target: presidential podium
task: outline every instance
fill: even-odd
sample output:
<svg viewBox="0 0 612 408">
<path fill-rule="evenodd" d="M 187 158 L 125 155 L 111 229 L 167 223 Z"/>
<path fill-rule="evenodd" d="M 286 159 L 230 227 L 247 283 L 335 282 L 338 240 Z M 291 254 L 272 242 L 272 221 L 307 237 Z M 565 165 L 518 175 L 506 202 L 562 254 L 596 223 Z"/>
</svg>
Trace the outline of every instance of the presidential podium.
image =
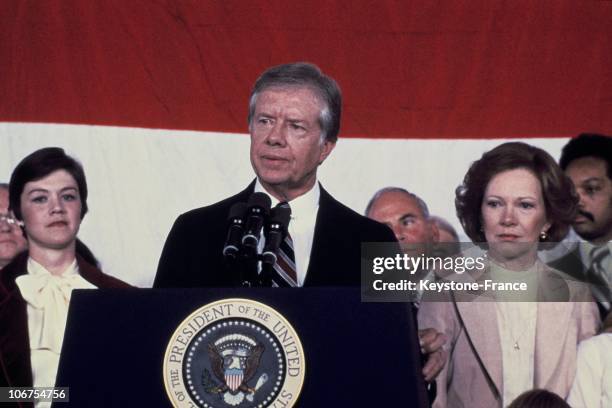
<svg viewBox="0 0 612 408">
<path fill-rule="evenodd" d="M 208 354 L 214 359 L 207 369 L 198 370 L 195 360 L 179 373 L 188 378 L 198 384 L 203 381 L 208 391 L 218 393 L 217 403 L 201 402 L 199 406 L 232 407 L 248 407 L 257 389 L 265 383 L 273 385 L 275 371 L 268 370 L 269 374 L 254 374 L 259 363 L 263 367 L 264 358 L 257 353 L 257 342 L 239 334 L 214 337 L 217 327 L 212 327 L 196 339 L 194 335 L 199 325 L 216 311 L 230 310 L 220 306 L 201 313 L 201 317 L 185 323 L 187 318 L 204 305 L 229 299 L 242 299 L 263 304 L 279 312 L 293 328 L 301 341 L 303 362 L 285 355 L 285 376 L 299 364 L 303 369 L 303 385 L 295 406 L 303 407 L 396 406 L 408 407 L 423 406 L 427 398 L 422 376 L 418 341 L 408 305 L 399 303 L 361 303 L 359 288 L 294 288 L 288 289 L 219 288 L 215 289 L 193 289 L 75 290 L 72 297 L 56 386 L 69 387 L 69 402 L 53 406 L 96 407 L 161 407 L 172 406 L 166 391 L 167 383 L 176 380 L 163 372 L 171 362 Z M 244 327 L 244 320 L 225 321 L 219 315 L 218 334 L 230 327 Z M 282 331 L 275 326 L 269 330 L 257 328 L 265 342 L 271 332 Z M 231 364 L 243 365 L 239 377 L 231 376 Z M 172 340 L 179 341 L 177 348 L 168 347 Z M 255 359 L 246 355 L 256 355 L 261 362 L 252 363 Z M 272 342 L 269 350 L 279 350 Z M 279 397 L 277 408 L 284 404 Z"/>
</svg>

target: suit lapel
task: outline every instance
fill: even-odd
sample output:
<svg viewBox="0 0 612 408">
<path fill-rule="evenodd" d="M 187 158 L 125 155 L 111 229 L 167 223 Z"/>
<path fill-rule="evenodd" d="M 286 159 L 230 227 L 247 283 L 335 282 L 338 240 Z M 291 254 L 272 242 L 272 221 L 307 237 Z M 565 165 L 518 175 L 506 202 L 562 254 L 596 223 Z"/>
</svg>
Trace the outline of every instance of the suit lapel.
<svg viewBox="0 0 612 408">
<path fill-rule="evenodd" d="M 330 212 L 333 212 L 333 203 L 330 195 L 320 186 L 319 208 L 317 214 L 313 237 L 313 242 L 311 250 L 309 264 L 305 281 L 303 286 L 310 286 L 319 284 L 324 277 L 321 272 L 325 269 L 325 259 L 334 259 L 327 252 L 334 246 L 326 242 L 332 233 L 327 226 L 331 225 L 327 219 Z"/>
<path fill-rule="evenodd" d="M 567 283 L 559 276 L 542 264 L 543 269 L 539 273 L 539 284 L 538 299 L 541 300 L 538 304 L 535 345 L 534 368 L 534 386 L 544 387 L 556 373 L 558 363 L 564 350 L 565 343 L 563 340 L 567 335 L 572 309 L 570 301 L 570 292 Z"/>
<path fill-rule="evenodd" d="M 543 387 L 548 383 L 552 376 L 556 375 L 557 366 L 562 354 L 565 343 L 563 340 L 567 334 L 570 315 L 572 309 L 568 303 L 554 302 L 540 302 L 538 305 L 535 347 L 534 385 L 537 387 Z M 554 315 L 554 319 L 550 318 Z"/>
<path fill-rule="evenodd" d="M 574 249 L 562 257 L 550 263 L 552 267 L 569 275 L 576 279 L 583 281 L 586 276 L 585 271 L 586 271 L 581 259 L 578 244 Z"/>
<path fill-rule="evenodd" d="M 480 357 L 484 366 L 498 389 L 501 393 L 503 383 L 502 370 L 502 356 L 496 311 L 494 302 L 483 302 L 476 301 L 468 303 L 462 302 L 457 302 L 457 306 L 465 325 L 465 329 L 469 335 L 476 351 Z M 473 358 L 467 356 L 464 358 Z"/>
<path fill-rule="evenodd" d="M 0 342 L 0 364 L 5 372 L 9 386 L 31 386 L 33 382 L 30 356 L 29 337 L 27 325 L 27 306 L 15 282 L 15 277 L 26 273 L 27 257 L 27 252 L 18 256 L 13 262 L 2 271 L 4 287 L 9 290 L 0 307 Z"/>
<path fill-rule="evenodd" d="M 7 291 L 0 309 L 0 350 L 0 369 L 5 371 L 9 385 L 18 386 L 29 386 L 33 384 L 29 341 L 27 304 L 23 298 L 14 280 L 19 276 L 27 273 L 27 263 L 28 255 L 25 251 L 17 257 L 13 262 L 2 271 L 2 282 Z M 128 285 L 105 275 L 96 268 L 91 266 L 77 256 L 77 261 L 79 265 L 79 271 L 86 280 L 98 287 L 119 287 Z"/>
</svg>

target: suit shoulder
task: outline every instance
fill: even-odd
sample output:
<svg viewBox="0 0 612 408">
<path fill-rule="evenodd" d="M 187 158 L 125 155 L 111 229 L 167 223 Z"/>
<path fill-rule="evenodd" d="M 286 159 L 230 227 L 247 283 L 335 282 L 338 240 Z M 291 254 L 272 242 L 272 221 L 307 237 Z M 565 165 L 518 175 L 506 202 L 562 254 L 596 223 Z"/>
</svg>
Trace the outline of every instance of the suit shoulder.
<svg viewBox="0 0 612 408">
<path fill-rule="evenodd" d="M 18 276 L 26 273 L 26 264 L 28 256 L 27 249 L 14 257 L 12 261 L 0 270 L 0 299 L 2 299 L 14 289 L 16 285 L 15 281 Z"/>
<path fill-rule="evenodd" d="M 547 263 L 549 266 L 555 269 L 569 274 L 573 276 L 577 276 L 581 274 L 584 268 L 582 264 L 581 258 L 578 249 L 574 248 L 573 250 L 569 251 L 563 255 Z"/>
<path fill-rule="evenodd" d="M 132 288 L 134 287 L 117 278 L 106 274 L 95 266 L 90 264 L 77 254 L 77 261 L 82 277 L 99 288 Z"/>
<path fill-rule="evenodd" d="M 346 229 L 348 233 L 360 236 L 362 242 L 395 242 L 396 240 L 392 231 L 385 225 L 364 216 L 360 214 L 333 198 L 329 193 L 322 191 L 320 208 L 326 213 L 325 217 L 333 218 L 332 222 L 341 225 L 341 228 Z"/>
<path fill-rule="evenodd" d="M 569 291 L 569 301 L 574 302 L 592 301 L 593 300 L 589 286 L 585 282 L 576 279 L 576 277 L 572 275 L 548 265 L 544 265 L 544 270 L 548 277 L 549 278 L 557 279 L 566 284 Z"/>
<path fill-rule="evenodd" d="M 176 221 L 177 224 L 196 226 L 203 222 L 210 222 L 210 220 L 214 220 L 216 222 L 222 221 L 224 223 L 229 213 L 230 208 L 236 203 L 241 202 L 245 202 L 248 198 L 248 194 L 245 190 L 235 195 L 210 205 L 197 208 L 187 211 L 179 216 Z"/>
</svg>

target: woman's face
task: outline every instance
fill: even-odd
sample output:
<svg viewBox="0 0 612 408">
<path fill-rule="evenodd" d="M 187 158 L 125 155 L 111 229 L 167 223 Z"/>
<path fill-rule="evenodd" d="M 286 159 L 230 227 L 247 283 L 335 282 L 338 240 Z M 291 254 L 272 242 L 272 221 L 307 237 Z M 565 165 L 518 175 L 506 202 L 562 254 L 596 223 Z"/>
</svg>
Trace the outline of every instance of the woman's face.
<svg viewBox="0 0 612 408">
<path fill-rule="evenodd" d="M 540 234 L 550 228 L 546 215 L 545 205 L 539 180 L 529 171 L 523 168 L 519 168 L 501 172 L 493 177 L 486 187 L 481 208 L 483 230 L 492 256 L 501 261 L 522 260 L 535 260 Z"/>
<path fill-rule="evenodd" d="M 35 246 L 40 248 L 57 249 L 64 249 L 74 243 L 81 221 L 80 217 L 82 207 L 77 183 L 71 175 L 65 170 L 58 170 L 41 179 L 26 183 L 20 198 L 21 211 L 30 247 Z"/>
</svg>

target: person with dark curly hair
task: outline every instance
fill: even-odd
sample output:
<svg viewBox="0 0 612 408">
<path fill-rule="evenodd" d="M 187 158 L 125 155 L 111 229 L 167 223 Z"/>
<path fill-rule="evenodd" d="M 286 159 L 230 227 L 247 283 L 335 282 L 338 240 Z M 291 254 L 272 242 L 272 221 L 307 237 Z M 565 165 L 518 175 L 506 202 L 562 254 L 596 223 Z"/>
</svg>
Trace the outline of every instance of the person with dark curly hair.
<svg viewBox="0 0 612 408">
<path fill-rule="evenodd" d="M 504 282 L 526 282 L 529 295 L 520 302 L 506 293 L 493 293 L 493 297 L 473 297 L 471 302 L 456 302 L 458 294 L 450 291 L 447 302 L 423 302 L 419 314 L 420 328 L 430 327 L 448 335 L 450 353 L 449 359 L 438 379 L 438 394 L 434 407 L 495 407 L 506 406 L 524 391 L 542 387 L 565 399 L 574 377 L 578 342 L 594 335 L 599 323 L 598 312 L 587 288 L 573 281 L 567 281 L 561 273 L 545 265 L 537 256 L 541 243 L 560 240 L 565 235 L 575 215 L 578 201 L 571 183 L 550 155 L 543 150 L 524 143 L 513 142 L 503 144 L 487 152 L 469 168 L 462 185 L 456 189 L 456 207 L 458 216 L 467 235 L 476 243 L 488 249 L 486 266 L 471 275 L 477 283 L 485 279 Z"/>
<path fill-rule="evenodd" d="M 0 278 L 0 326 L 2 330 L 2 339 L 0 343 L 0 387 L 53 387 L 55 382 L 71 293 L 73 289 L 92 288 L 113 288 L 130 287 L 126 283 L 102 273 L 95 265 L 96 260 L 86 246 L 77 239 L 80 224 L 87 211 L 87 184 L 82 166 L 60 148 L 44 148 L 34 152 L 22 160 L 13 171 L 9 186 L 10 210 L 22 228 L 28 242 L 28 250 L 18 255 L 2 271 Z M 37 407 L 45 405 L 38 402 Z"/>
<path fill-rule="evenodd" d="M 579 280 L 588 281 L 599 308 L 602 320 L 611 313 L 612 289 L 612 136 L 584 133 L 570 140 L 563 148 L 560 160 L 560 166 L 572 181 L 580 197 L 578 211 L 572 223 L 573 229 L 584 242 L 570 246 L 569 252 L 560 258 L 550 262 L 551 266 L 564 272 Z"/>
</svg>

